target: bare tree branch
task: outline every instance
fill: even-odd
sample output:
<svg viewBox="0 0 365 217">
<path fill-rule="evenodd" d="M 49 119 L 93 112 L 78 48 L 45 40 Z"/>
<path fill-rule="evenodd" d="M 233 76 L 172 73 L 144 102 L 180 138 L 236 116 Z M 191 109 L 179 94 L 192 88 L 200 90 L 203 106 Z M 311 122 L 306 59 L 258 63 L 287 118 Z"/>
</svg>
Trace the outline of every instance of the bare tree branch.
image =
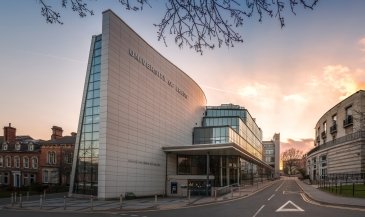
<svg viewBox="0 0 365 217">
<path fill-rule="evenodd" d="M 319 0 L 247 0 L 243 1 L 233 0 L 167 0 L 165 13 L 159 23 L 154 25 L 158 28 L 157 35 L 158 40 L 164 42 L 167 47 L 166 35 L 173 35 L 175 43 L 181 48 L 187 46 L 202 54 L 204 49 L 213 49 L 217 46 L 220 47 L 224 44 L 228 47 L 232 47 L 237 43 L 243 43 L 242 35 L 238 32 L 238 28 L 243 26 L 245 19 L 250 18 L 255 14 L 258 14 L 258 21 L 262 22 L 264 16 L 273 17 L 273 13 L 278 18 L 281 28 L 285 27 L 284 11 L 287 6 L 290 7 L 291 12 L 295 14 L 295 7 L 301 5 L 306 9 L 313 10 Z M 41 13 L 46 19 L 46 23 L 54 23 L 63 24 L 60 13 L 54 10 L 50 4 L 45 0 L 39 0 L 41 7 Z M 86 0 L 62 0 L 62 7 L 66 8 L 71 3 L 72 10 L 78 13 L 80 17 L 85 17 L 88 15 L 94 15 L 93 11 L 89 9 Z M 151 6 L 148 0 L 117 0 L 126 10 L 138 11 L 142 10 L 145 5 Z"/>
<path fill-rule="evenodd" d="M 289 175 L 292 171 L 293 173 L 293 169 L 299 166 L 300 166 L 299 163 L 303 158 L 303 152 L 294 148 L 291 148 L 282 153 L 281 159 L 283 162 L 284 169 L 290 172 Z M 299 169 L 298 167 L 297 169 Z"/>
</svg>

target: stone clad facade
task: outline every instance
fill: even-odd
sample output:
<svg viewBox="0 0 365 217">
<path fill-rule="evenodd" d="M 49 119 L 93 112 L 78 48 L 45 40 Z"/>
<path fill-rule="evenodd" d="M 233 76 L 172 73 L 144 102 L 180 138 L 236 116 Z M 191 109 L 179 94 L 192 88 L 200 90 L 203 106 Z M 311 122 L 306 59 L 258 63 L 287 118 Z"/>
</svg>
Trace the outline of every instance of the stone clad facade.
<svg viewBox="0 0 365 217">
<path fill-rule="evenodd" d="M 342 101 L 325 113 L 318 121 L 315 127 L 315 147 L 307 153 L 307 168 L 308 174 L 312 180 L 320 180 L 330 174 L 347 173 L 351 174 L 364 173 L 365 171 L 365 90 L 360 90 Z"/>
<path fill-rule="evenodd" d="M 74 168 L 71 184 L 70 193 L 75 194 L 93 194 L 101 198 L 114 198 L 125 192 L 133 192 L 139 196 L 161 194 L 165 193 L 166 159 L 161 147 L 177 145 L 192 145 L 192 131 L 195 126 L 201 126 L 201 119 L 204 114 L 206 103 L 206 98 L 201 88 L 186 74 L 156 51 L 110 10 L 103 12 L 103 19 L 102 34 L 93 37 L 84 91 L 76 144 Z"/>
</svg>

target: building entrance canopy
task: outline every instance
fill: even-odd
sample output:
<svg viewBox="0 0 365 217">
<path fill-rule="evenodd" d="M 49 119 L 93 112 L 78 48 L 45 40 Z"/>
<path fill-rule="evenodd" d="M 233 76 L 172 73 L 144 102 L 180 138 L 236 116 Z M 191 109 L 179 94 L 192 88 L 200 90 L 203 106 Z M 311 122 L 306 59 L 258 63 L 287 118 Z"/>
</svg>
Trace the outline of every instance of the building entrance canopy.
<svg viewBox="0 0 365 217">
<path fill-rule="evenodd" d="M 165 153 L 172 153 L 184 155 L 205 155 L 209 153 L 209 155 L 234 156 L 239 156 L 248 161 L 265 168 L 266 169 L 273 170 L 273 168 L 272 167 L 261 160 L 257 158 L 252 156 L 243 149 L 238 145 L 234 143 L 226 143 L 224 144 L 200 144 L 185 146 L 178 146 L 164 147 L 162 148 Z"/>
</svg>

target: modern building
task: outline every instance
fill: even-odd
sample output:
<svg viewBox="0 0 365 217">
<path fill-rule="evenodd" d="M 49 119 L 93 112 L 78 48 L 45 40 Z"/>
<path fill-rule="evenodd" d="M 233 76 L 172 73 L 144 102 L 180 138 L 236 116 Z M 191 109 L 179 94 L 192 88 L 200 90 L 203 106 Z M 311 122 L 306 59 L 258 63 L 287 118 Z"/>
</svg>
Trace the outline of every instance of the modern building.
<svg viewBox="0 0 365 217">
<path fill-rule="evenodd" d="M 229 104 L 223 104 L 220 106 L 208 106 L 202 119 L 202 127 L 195 127 L 193 133 L 193 141 L 192 145 L 162 147 L 167 156 L 167 177 L 166 194 L 169 196 L 186 196 L 189 189 L 192 194 L 209 195 L 215 190 L 227 186 L 238 186 L 249 184 L 269 178 L 273 175 L 273 168 L 263 161 L 262 131 L 257 125 L 254 119 L 246 109 L 237 105 Z"/>
<path fill-rule="evenodd" d="M 279 178 L 280 176 L 280 133 L 275 133 L 272 140 L 268 141 L 263 141 L 263 149 L 264 149 L 263 153 L 263 157 L 264 161 L 268 164 L 273 168 L 274 168 L 273 178 Z"/>
<path fill-rule="evenodd" d="M 365 90 L 360 90 L 337 104 L 323 115 L 318 121 L 315 127 L 315 147 L 307 153 L 307 170 L 308 174 L 312 180 L 320 180 L 331 174 L 359 174 L 365 172 Z"/>
<path fill-rule="evenodd" d="M 156 51 L 118 17 L 112 11 L 108 10 L 103 13 L 102 35 L 93 36 L 90 51 L 79 121 L 71 178 L 70 195 L 84 194 L 95 195 L 101 199 L 118 197 L 127 192 L 132 192 L 138 196 L 143 196 L 169 193 L 171 188 L 178 189 L 177 183 L 171 186 L 172 176 L 179 176 L 178 161 L 183 161 L 184 157 L 192 159 L 196 156 L 202 156 L 190 161 L 192 167 L 186 171 L 190 177 L 184 177 L 186 181 L 196 174 L 197 181 L 209 176 L 208 161 L 224 164 L 224 167 L 214 167 L 221 172 L 208 177 L 214 185 L 223 186 L 240 182 L 244 174 L 255 174 L 271 167 L 262 160 L 262 133 L 246 109 L 232 105 L 216 107 L 206 107 L 206 97 L 199 85 L 186 74 Z M 241 173 L 241 165 L 246 165 L 242 159 L 249 165 L 246 173 Z M 213 155 L 220 156 L 215 161 Z"/>
</svg>

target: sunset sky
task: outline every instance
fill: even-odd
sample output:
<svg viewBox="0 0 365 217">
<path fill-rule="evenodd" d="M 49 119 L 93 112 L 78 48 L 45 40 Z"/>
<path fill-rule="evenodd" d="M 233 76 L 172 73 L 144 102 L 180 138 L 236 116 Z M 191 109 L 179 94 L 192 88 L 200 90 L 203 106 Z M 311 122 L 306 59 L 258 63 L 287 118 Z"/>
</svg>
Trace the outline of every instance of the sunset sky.
<svg viewBox="0 0 365 217">
<path fill-rule="evenodd" d="M 293 147 L 306 151 L 313 147 L 314 127 L 318 119 L 335 104 L 360 89 L 365 89 L 365 0 L 321 0 L 315 10 L 305 10 L 299 5 L 296 16 L 290 13 L 286 14 L 286 25 L 282 30 L 277 18 L 264 17 L 263 22 L 259 24 L 257 16 L 246 20 L 239 30 L 245 42 L 234 47 L 207 50 L 201 55 L 187 48 L 180 49 L 174 44 L 173 37 L 167 38 L 168 46 L 157 40 L 157 29 L 152 25 L 158 23 L 163 15 L 163 1 L 151 1 L 152 8 L 145 7 L 142 12 L 133 12 L 123 9 L 117 1 L 91 1 L 88 6 L 94 10 L 95 15 L 81 18 L 69 8 L 62 11 L 62 19 L 65 25 L 47 24 L 41 14 L 41 7 L 38 1 L 18 0 L 2 1 L 0 9 L 0 66 L 0 84 L 0 125 L 5 126 L 11 122 L 17 129 L 17 135 L 30 135 L 36 139 L 50 139 L 52 125 L 62 126 L 65 135 L 77 130 L 77 126 L 87 62 L 92 34 L 101 34 L 101 12 L 110 8 L 153 47 L 197 82 L 205 92 L 209 105 L 219 105 L 223 103 L 238 104 L 247 108 L 263 131 L 265 141 L 272 138 L 275 132 L 281 132 L 282 150 Z"/>
</svg>

